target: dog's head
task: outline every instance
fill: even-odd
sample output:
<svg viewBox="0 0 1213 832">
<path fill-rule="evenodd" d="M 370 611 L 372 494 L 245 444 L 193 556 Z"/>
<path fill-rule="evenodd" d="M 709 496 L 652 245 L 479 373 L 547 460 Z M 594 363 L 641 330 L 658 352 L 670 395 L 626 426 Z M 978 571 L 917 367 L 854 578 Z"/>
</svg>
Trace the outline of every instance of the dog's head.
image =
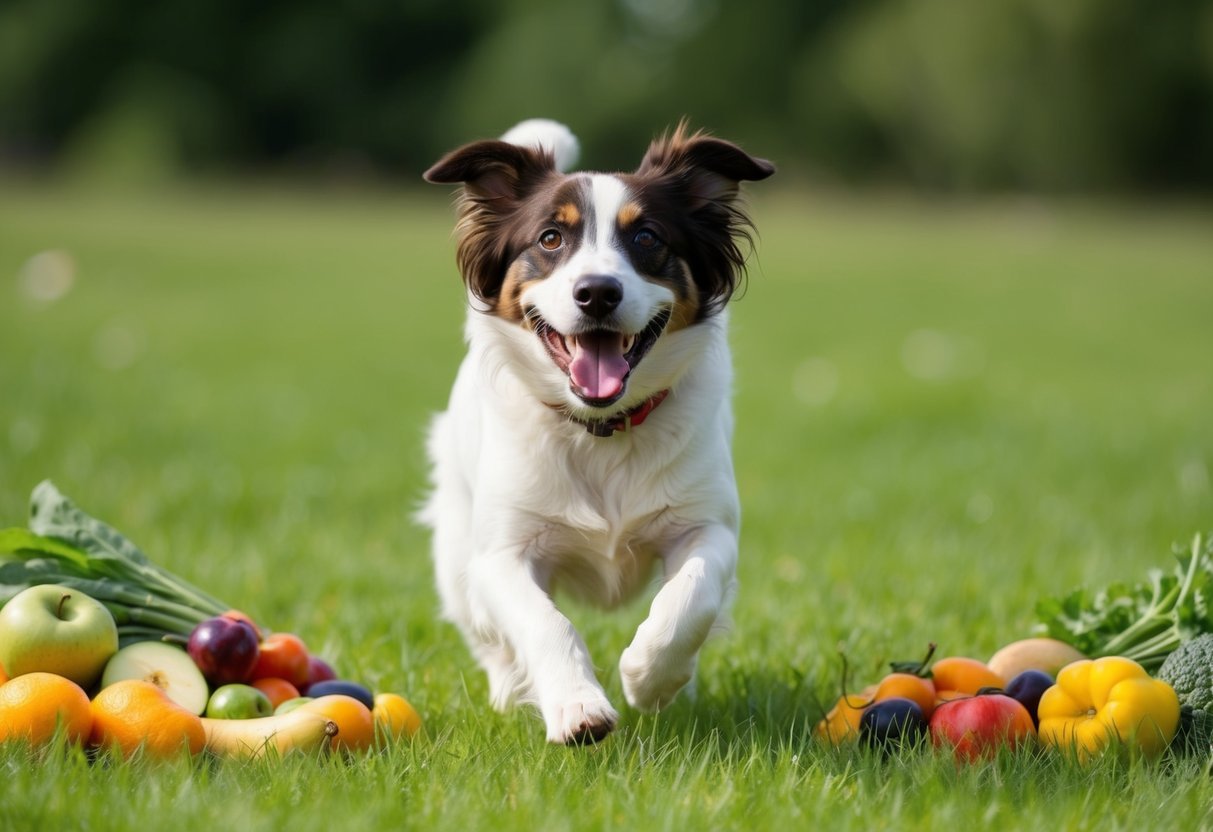
<svg viewBox="0 0 1213 832">
<path fill-rule="evenodd" d="M 457 260 L 469 291 L 487 313 L 522 328 L 552 375 L 559 374 L 563 401 L 550 402 L 583 419 L 607 419 L 658 391 L 628 389 L 634 372 L 666 336 L 694 326 L 719 313 L 736 289 L 745 261 L 751 223 L 738 202 L 739 181 L 764 179 L 775 171 L 770 162 L 752 157 L 733 144 L 701 133 L 689 133 L 684 125 L 652 144 L 635 173 L 560 173 L 551 147 L 501 141 L 478 141 L 451 152 L 424 174 L 434 183 L 462 183 Z"/>
</svg>

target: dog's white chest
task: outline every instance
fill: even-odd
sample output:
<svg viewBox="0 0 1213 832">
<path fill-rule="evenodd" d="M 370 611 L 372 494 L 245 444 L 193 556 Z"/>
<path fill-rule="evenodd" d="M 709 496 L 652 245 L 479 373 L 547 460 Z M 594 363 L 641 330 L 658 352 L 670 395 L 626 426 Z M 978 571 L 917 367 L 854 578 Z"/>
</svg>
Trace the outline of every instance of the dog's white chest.
<svg viewBox="0 0 1213 832">
<path fill-rule="evenodd" d="M 636 593 L 652 575 L 654 562 L 677 532 L 661 476 L 656 476 L 637 459 L 628 461 L 594 459 L 589 470 L 578 471 L 576 465 L 565 464 L 556 467 L 572 473 L 553 488 L 536 488 L 522 499 L 526 508 L 514 517 L 516 536 L 532 540 L 529 550 L 541 572 L 549 577 L 553 586 L 604 606 L 612 606 Z M 597 442 L 627 443 L 629 437 L 610 437 Z M 536 471 L 538 481 L 544 479 L 553 472 Z"/>
</svg>

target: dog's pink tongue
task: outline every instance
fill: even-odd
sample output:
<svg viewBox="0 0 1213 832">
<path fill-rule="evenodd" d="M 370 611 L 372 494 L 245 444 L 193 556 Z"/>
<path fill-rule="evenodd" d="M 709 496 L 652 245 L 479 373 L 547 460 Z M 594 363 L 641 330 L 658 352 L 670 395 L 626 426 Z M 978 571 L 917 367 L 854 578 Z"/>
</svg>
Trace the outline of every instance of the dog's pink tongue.
<svg viewBox="0 0 1213 832">
<path fill-rule="evenodd" d="M 594 332 L 580 335 L 569 339 L 572 347 L 572 360 L 569 367 L 571 380 L 583 397 L 591 399 L 606 399 L 617 395 L 622 389 L 625 378 L 630 368 L 623 354 L 623 334 L 611 332 Z"/>
</svg>

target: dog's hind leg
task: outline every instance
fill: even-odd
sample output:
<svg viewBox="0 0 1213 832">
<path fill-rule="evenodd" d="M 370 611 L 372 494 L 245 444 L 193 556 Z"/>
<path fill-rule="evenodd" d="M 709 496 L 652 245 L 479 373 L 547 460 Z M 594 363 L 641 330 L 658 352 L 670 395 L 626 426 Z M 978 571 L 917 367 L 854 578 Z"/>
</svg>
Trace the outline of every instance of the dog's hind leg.
<svg viewBox="0 0 1213 832">
<path fill-rule="evenodd" d="M 734 530 L 723 525 L 713 525 L 697 529 L 683 536 L 665 557 L 666 580 L 652 603 L 649 616 L 638 628 L 632 642 L 622 655 L 619 666 L 625 695 L 629 704 L 642 711 L 654 711 L 666 706 L 693 680 L 700 648 L 713 628 L 726 612 L 736 588 L 737 537 Z"/>
</svg>

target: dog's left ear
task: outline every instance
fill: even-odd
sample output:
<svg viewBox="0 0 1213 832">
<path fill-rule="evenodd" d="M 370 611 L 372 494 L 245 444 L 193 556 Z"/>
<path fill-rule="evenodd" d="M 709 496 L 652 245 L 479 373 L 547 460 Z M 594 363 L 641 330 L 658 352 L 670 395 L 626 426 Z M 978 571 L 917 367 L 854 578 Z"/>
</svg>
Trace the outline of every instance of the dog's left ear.
<svg viewBox="0 0 1213 832">
<path fill-rule="evenodd" d="M 741 181 L 759 181 L 775 173 L 775 166 L 769 161 L 751 156 L 735 144 L 700 133 L 687 135 L 687 128 L 684 122 L 670 135 L 652 142 L 636 173 L 640 176 L 655 178 L 682 189 L 691 209 L 696 210 L 707 205 L 731 201 L 738 194 L 738 186 Z"/>
<path fill-rule="evenodd" d="M 678 254 L 688 263 L 691 275 L 703 298 L 702 315 L 711 315 L 723 308 L 735 291 L 743 274 L 751 239 L 752 224 L 738 197 L 740 182 L 762 180 L 775 173 L 774 164 L 749 155 L 736 145 L 701 133 L 688 135 L 685 121 L 671 134 L 652 142 L 635 175 L 664 196 L 664 201 L 687 211 L 688 221 L 679 225 L 679 234 L 683 236 Z"/>
</svg>

